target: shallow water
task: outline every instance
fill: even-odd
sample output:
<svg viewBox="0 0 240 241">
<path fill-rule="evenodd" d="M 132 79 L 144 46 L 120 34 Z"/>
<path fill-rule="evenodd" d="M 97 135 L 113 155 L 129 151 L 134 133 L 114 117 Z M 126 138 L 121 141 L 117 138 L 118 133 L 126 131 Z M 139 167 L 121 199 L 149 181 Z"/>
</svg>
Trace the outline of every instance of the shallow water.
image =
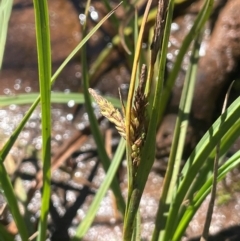
<svg viewBox="0 0 240 241">
<path fill-rule="evenodd" d="M 49 232 L 52 241 L 68 240 L 69 236 L 74 236 L 77 227 L 86 214 L 94 195 L 105 176 L 103 168 L 98 163 L 97 148 L 91 135 L 87 134 L 86 140 L 79 146 L 75 146 L 74 151 L 70 152 L 68 157 L 52 173 L 52 194 L 49 221 Z M 32 6 L 25 8 L 14 7 L 10 24 L 4 64 L 0 76 L 0 94 L 11 95 L 38 91 L 38 83 L 37 66 L 34 35 L 33 11 Z M 36 182 L 35 177 L 41 165 L 41 124 L 40 111 L 38 107 L 24 128 L 10 153 L 11 157 L 6 160 L 17 172 L 14 181 L 20 176 L 25 192 L 32 188 Z M 53 70 L 57 68 L 78 42 L 80 38 L 80 15 L 68 1 L 50 1 L 50 22 L 52 37 Z M 79 130 L 83 130 L 88 124 L 88 118 L 83 108 L 76 112 L 74 102 L 67 105 L 52 105 L 52 153 L 54 157 L 58 152 Z M 116 204 L 112 192 L 108 192 L 102 203 L 95 220 L 84 240 L 122 240 L 121 234 L 122 230 L 121 218 L 116 208 Z M 141 203 L 140 209 L 142 216 L 142 239 L 148 241 L 154 226 L 153 221 L 156 213 L 163 178 L 159 173 L 163 163 L 157 161 L 150 175 Z M 114 65 L 108 65 L 109 69 L 102 71 L 96 81 L 96 86 L 102 93 L 117 96 L 119 85 L 122 90 L 123 96 L 127 94 L 128 84 L 130 78 L 127 64 L 115 52 L 109 61 L 115 60 Z M 215 233 L 229 226 L 239 224 L 239 202 L 240 198 L 238 192 L 234 192 L 230 201 L 216 207 L 210 232 Z M 54 85 L 53 89 L 68 92 L 76 92 L 81 91 L 81 68 L 78 55 L 66 68 Z M 10 136 L 21 120 L 29 106 L 18 106 L 14 104 L 0 110 L 0 130 L 1 142 L 5 141 Z M 169 69 L 176 56 L 183 37 L 191 26 L 194 17 L 191 13 L 176 19 L 172 25 L 172 33 L 169 45 L 168 61 Z M 189 237 L 200 235 L 203 225 L 207 201 L 206 200 L 188 229 L 187 233 Z M 41 194 L 38 189 L 33 195 L 31 200 L 27 205 L 33 230 L 39 216 Z M 95 46 L 93 54 L 89 55 L 89 61 L 93 63 L 98 51 L 110 41 L 110 37 L 103 34 L 106 29 L 93 37 L 88 48 Z M 124 162 L 119 172 L 122 191 L 125 197 L 127 192 L 126 173 L 126 166 Z M 111 130 L 113 139 L 111 143 L 115 148 L 119 140 L 114 131 L 107 121 L 101 121 L 101 131 Z M 184 61 L 182 74 L 176 83 L 176 89 L 181 89 L 184 73 L 188 65 L 189 52 Z M 96 6 L 91 12 L 93 19 L 102 14 Z M 229 187 L 233 183 L 231 175 L 227 178 Z M 207 27 L 204 38 L 209 38 L 209 31 Z M 16 192 L 23 189 L 15 187 Z M 180 92 L 176 92 L 176 96 L 180 97 Z M 201 49 L 203 54 L 206 46 Z M 100 41 L 104 35 L 104 40 Z M 75 119 L 72 123 L 73 115 Z M 240 175 L 236 172 L 235 176 Z"/>
</svg>

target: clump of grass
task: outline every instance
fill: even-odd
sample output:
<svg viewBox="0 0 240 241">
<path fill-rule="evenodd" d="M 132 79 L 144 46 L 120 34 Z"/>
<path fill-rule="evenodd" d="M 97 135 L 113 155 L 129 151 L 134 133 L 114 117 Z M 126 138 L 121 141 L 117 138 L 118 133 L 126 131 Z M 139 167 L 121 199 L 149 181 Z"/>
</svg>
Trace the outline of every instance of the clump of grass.
<svg viewBox="0 0 240 241">
<path fill-rule="evenodd" d="M 79 226 L 73 241 L 83 238 L 93 221 L 102 199 L 110 186 L 117 199 L 118 207 L 123 216 L 123 239 L 126 241 L 141 240 L 139 205 L 145 185 L 155 157 L 155 144 L 156 132 L 168 99 L 170 92 L 180 68 L 184 55 L 193 41 L 194 43 L 192 54 L 179 107 L 178 119 L 175 128 L 172 147 L 164 182 L 163 190 L 159 195 L 159 205 L 155 220 L 155 227 L 151 240 L 170 241 L 177 241 L 181 239 L 192 217 L 211 190 L 213 181 L 213 165 L 216 152 L 215 148 L 221 139 L 218 153 L 220 157 L 225 154 L 240 133 L 240 122 L 239 118 L 240 104 L 239 98 L 223 113 L 206 133 L 188 159 L 181 172 L 179 168 L 185 139 L 193 92 L 193 84 L 196 78 L 197 64 L 201 31 L 211 12 L 213 0 L 206 0 L 189 33 L 184 40 L 173 69 L 163 87 L 167 49 L 174 6 L 174 0 L 159 0 L 158 8 L 154 10 L 157 15 L 151 47 L 149 51 L 150 61 L 141 59 L 143 33 L 149 16 L 151 1 L 148 1 L 144 15 L 140 18 L 135 14 L 132 30 L 127 29 L 127 33 L 134 32 L 136 37 L 134 54 L 128 100 L 125 108 L 120 96 L 120 101 L 122 109 L 122 114 L 112 103 L 96 93 L 93 89 L 89 89 L 90 77 L 86 60 L 86 50 L 83 46 L 105 20 L 113 14 L 114 9 L 87 34 L 85 26 L 83 32 L 84 38 L 63 63 L 51 78 L 51 72 L 50 43 L 47 2 L 46 0 L 39 2 L 34 0 L 38 46 L 39 68 L 39 80 L 41 87 L 40 95 L 33 103 L 23 120 L 4 146 L 0 153 L 0 181 L 8 204 L 15 221 L 22 240 L 28 240 L 29 236 L 27 226 L 20 212 L 12 184 L 3 164 L 6 157 L 28 119 L 41 100 L 43 124 L 43 145 L 42 156 L 44 173 L 43 178 L 44 185 L 40 220 L 36 235 L 38 240 L 46 241 L 48 208 L 50 195 L 50 156 L 51 152 L 49 139 L 51 130 L 50 119 L 50 86 L 71 58 L 81 49 L 84 83 L 83 94 L 89 116 L 92 132 L 98 146 L 99 156 L 106 171 L 106 176 L 93 201 L 86 216 Z M 98 104 L 103 115 L 113 122 L 122 138 L 112 162 L 110 161 L 103 144 L 103 140 L 91 105 L 92 101 L 89 92 Z M 126 205 L 122 196 L 119 183 L 115 180 L 115 174 L 126 148 L 127 152 L 128 174 L 128 195 Z M 239 151 L 218 168 L 216 179 L 220 180 L 240 162 L 240 153 Z M 13 240 L 0 224 L 1 235 L 5 240 Z M 124 1 L 124 8 L 129 9 L 128 1 Z M 118 20 L 114 17 L 115 26 L 120 26 Z M 86 16 L 90 5 L 89 0 L 86 7 Z M 109 8 L 111 7 L 106 0 L 105 5 Z M 140 30 L 137 29 L 140 21 Z"/>
</svg>

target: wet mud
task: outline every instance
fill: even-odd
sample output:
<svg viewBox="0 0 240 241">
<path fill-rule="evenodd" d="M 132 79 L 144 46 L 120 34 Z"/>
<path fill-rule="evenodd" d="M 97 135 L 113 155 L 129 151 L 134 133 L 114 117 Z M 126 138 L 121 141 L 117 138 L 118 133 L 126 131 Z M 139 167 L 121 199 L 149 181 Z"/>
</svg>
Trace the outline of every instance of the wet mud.
<svg viewBox="0 0 240 241">
<path fill-rule="evenodd" d="M 75 233 L 77 227 L 84 217 L 94 196 L 105 176 L 97 155 L 97 149 L 89 129 L 88 119 L 83 108 L 79 108 L 75 105 L 70 107 L 66 105 L 53 105 L 53 128 L 52 141 L 53 147 L 52 170 L 52 191 L 49 220 L 49 241 L 68 241 Z M 219 113 L 227 88 L 233 79 L 238 77 L 240 50 L 240 0 L 229 0 L 225 1 L 217 1 L 212 19 L 204 33 L 203 53 L 199 61 L 196 86 L 192 108 L 191 119 L 186 145 L 187 149 L 191 150 Z M 38 90 L 37 57 L 36 53 L 34 19 L 32 2 L 19 0 L 14 3 L 13 12 L 10 20 L 8 36 L 3 67 L 0 73 L 0 95 L 6 95 L 34 92 Z M 39 216 L 41 192 L 41 163 L 40 110 L 37 109 L 11 152 L 7 162 L 13 163 L 12 180 L 18 195 L 22 192 L 27 194 L 27 201 L 26 212 L 31 222 L 29 229 L 32 234 L 36 228 Z M 142 240 L 148 240 L 154 227 L 153 219 L 156 212 L 165 169 L 172 139 L 177 110 L 189 57 L 189 53 L 185 58 L 182 69 L 172 92 L 172 96 L 157 135 L 156 146 L 156 161 L 146 186 L 140 209 L 142 216 Z M 84 11 L 84 4 L 77 1 L 53 0 L 49 2 L 52 48 L 53 70 L 57 68 L 77 44 L 81 37 L 81 18 Z M 117 47 L 112 50 L 108 58 L 103 65 L 92 78 L 92 85 L 103 93 L 117 96 L 119 86 L 122 90 L 123 96 L 127 94 L 130 73 L 129 64 L 124 61 L 124 52 L 122 47 Z M 240 240 L 239 227 L 240 213 L 239 192 L 231 191 L 229 201 L 223 204 L 216 206 L 210 231 L 212 235 L 209 240 L 215 241 Z M 122 240 L 122 221 L 121 216 L 117 210 L 115 200 L 110 190 L 103 201 L 92 226 L 85 237 L 85 241 L 98 240 Z M 168 57 L 168 72 L 170 70 L 182 41 L 197 14 L 203 1 L 190 1 L 177 9 L 172 27 Z M 81 90 L 81 62 L 78 54 L 70 63 L 59 77 L 53 87 L 55 91 L 77 92 Z M 111 23 L 106 23 L 88 44 L 88 58 L 90 65 L 94 61 L 105 45 L 112 49 L 111 41 L 116 31 Z M 2 108 L 0 113 L 1 127 L 4 131 L 1 137 L 2 142 L 9 136 L 17 125 L 27 109 L 26 105 Z M 189 227 L 184 240 L 193 241 L 200 239 L 196 236 L 201 234 L 208 200 L 206 200 Z M 106 143 L 111 156 L 118 143 L 119 138 L 114 129 L 107 121 L 99 116 L 99 123 L 102 131 L 105 135 Z M 91 10 L 93 14 L 89 26 L 89 30 L 107 12 L 100 2 L 94 1 Z M 11 233 L 18 233 L 13 221 L 6 207 L 1 220 Z M 127 192 L 126 173 L 126 165 L 124 161 L 118 173 L 122 191 L 125 197 Z M 239 175 L 237 170 L 234 176 L 229 175 L 225 182 L 230 189 L 238 179 Z M 118 16 L 123 19 L 124 12 L 119 11 Z M 5 208 L 3 200 L 0 206 Z M 237 144 L 235 150 L 240 149 Z M 20 179 L 22 184 L 17 185 Z M 237 97 L 240 92 L 236 91 Z"/>
</svg>

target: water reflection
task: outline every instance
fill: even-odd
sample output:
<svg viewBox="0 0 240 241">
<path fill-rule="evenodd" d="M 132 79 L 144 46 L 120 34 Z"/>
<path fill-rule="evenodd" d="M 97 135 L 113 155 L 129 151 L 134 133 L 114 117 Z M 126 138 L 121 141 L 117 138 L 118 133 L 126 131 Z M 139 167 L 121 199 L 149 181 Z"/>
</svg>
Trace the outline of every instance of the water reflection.
<svg viewBox="0 0 240 241">
<path fill-rule="evenodd" d="M 90 6 L 89 10 L 91 19 L 96 22 L 97 21 L 99 20 L 99 16 L 98 13 L 93 6 Z"/>
<path fill-rule="evenodd" d="M 81 26 L 82 24 L 83 26 L 86 20 L 86 15 L 84 14 L 79 14 L 79 18 Z"/>
</svg>

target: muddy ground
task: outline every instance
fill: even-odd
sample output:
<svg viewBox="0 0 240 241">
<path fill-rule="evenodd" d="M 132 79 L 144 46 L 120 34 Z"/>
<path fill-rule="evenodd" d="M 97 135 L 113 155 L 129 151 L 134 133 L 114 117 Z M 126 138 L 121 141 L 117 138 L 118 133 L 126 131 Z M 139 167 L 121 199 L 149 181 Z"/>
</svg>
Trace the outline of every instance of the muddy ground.
<svg viewBox="0 0 240 241">
<path fill-rule="evenodd" d="M 104 172 L 98 160 L 97 150 L 88 127 L 88 119 L 83 107 L 69 102 L 68 105 L 53 105 L 52 110 L 53 121 L 52 144 L 53 149 L 52 168 L 52 192 L 49 222 L 49 240 L 67 241 L 75 233 L 75 229 L 84 217 L 95 193 L 104 178 Z M 214 8 L 214 12 L 205 30 L 200 58 L 188 137 L 186 144 L 185 156 L 188 156 L 198 140 L 211 124 L 220 112 L 226 90 L 232 80 L 236 80 L 231 97 L 233 101 L 239 94 L 240 22 L 240 0 L 230 0 L 226 1 L 216 0 Z M 0 75 L 0 95 L 13 95 L 21 93 L 29 93 L 38 91 L 37 57 L 36 52 L 33 6 L 31 1 L 15 0 L 10 22 L 3 66 Z M 40 110 L 36 109 L 6 161 L 9 167 L 16 192 L 19 197 L 27 200 L 27 215 L 31 221 L 30 232 L 34 233 L 39 215 L 41 178 L 39 171 L 41 163 L 39 154 L 41 149 Z M 189 56 L 187 55 L 173 90 L 171 98 L 163 120 L 157 133 L 156 146 L 156 160 L 148 181 L 141 204 L 142 222 L 142 240 L 149 240 L 158 203 L 165 168 L 167 162 L 178 105 Z M 111 53 L 98 70 L 92 77 L 92 87 L 97 89 L 103 94 L 118 96 L 118 87 L 122 89 L 123 95 L 127 93 L 130 76 L 130 67 L 126 60 L 126 54 L 121 46 L 113 47 L 111 41 L 116 31 L 109 21 L 92 38 L 88 44 L 88 60 L 91 67 L 101 50 L 107 46 L 111 48 Z M 84 1 L 66 0 L 53 0 L 49 2 L 52 50 L 53 72 L 57 68 L 81 39 L 81 21 L 84 11 Z M 240 240 L 240 213 L 239 172 L 236 168 L 219 187 L 219 191 L 210 231 L 213 236 L 208 240 Z M 111 190 L 103 201 L 92 227 L 83 240 L 121 240 L 122 223 Z M 167 73 L 171 69 L 182 41 L 192 24 L 203 1 L 190 1 L 177 6 L 174 16 L 167 58 Z M 81 58 L 77 55 L 64 70 L 57 80 L 53 87 L 53 91 L 76 92 L 81 92 Z M 8 138 L 23 116 L 28 106 L 18 106 L 13 104 L 0 110 L 0 126 L 1 142 Z M 187 231 L 185 240 L 199 240 L 195 237 L 201 234 L 206 212 L 207 199 L 192 222 Z M 111 155 L 119 140 L 119 136 L 111 125 L 104 119 L 99 122 L 106 139 L 106 145 Z M 89 29 L 107 12 L 99 1 L 93 1 L 90 14 Z M 11 233 L 17 232 L 6 208 L 5 216 L 1 219 Z M 126 197 L 126 178 L 125 171 L 126 165 L 124 161 L 119 176 L 123 192 Z M 124 19 L 124 12 L 120 9 L 116 14 L 120 18 Z M 237 142 L 232 149 L 230 155 L 240 148 Z M 25 198 L 20 194 L 26 193 Z"/>
</svg>

